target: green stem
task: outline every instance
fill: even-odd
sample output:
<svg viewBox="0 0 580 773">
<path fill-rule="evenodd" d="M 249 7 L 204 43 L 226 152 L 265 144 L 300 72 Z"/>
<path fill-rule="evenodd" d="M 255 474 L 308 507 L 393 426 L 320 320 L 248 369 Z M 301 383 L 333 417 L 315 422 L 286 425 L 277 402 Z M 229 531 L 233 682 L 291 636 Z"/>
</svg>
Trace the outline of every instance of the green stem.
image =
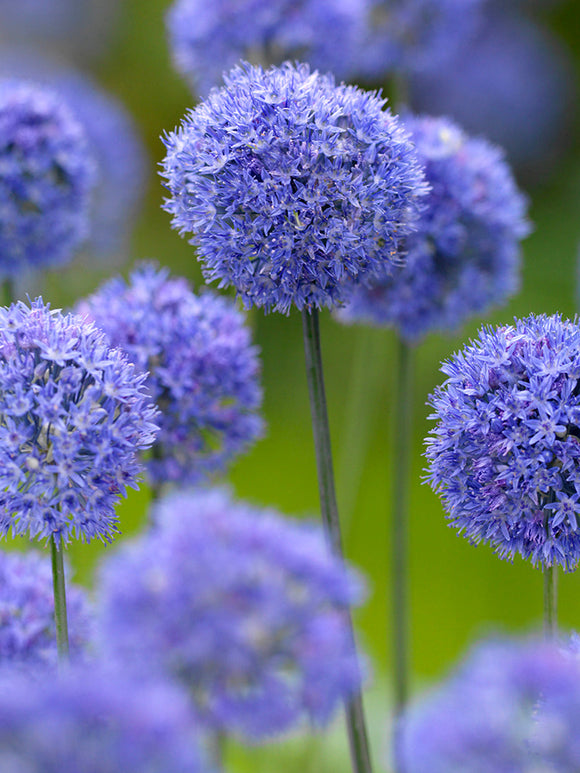
<svg viewBox="0 0 580 773">
<path fill-rule="evenodd" d="M 409 600 L 408 577 L 409 502 L 412 426 L 413 350 L 399 337 L 398 344 L 398 362 L 395 404 L 395 418 L 393 454 L 391 560 L 392 564 L 393 644 L 394 724 L 393 753 L 396 773 L 404 773 L 402 746 L 403 716 L 408 701 L 409 683 Z"/>
<path fill-rule="evenodd" d="M 64 550 L 61 543 L 60 550 L 53 536 L 51 540 L 51 552 L 55 617 L 57 645 L 58 656 L 61 663 L 67 661 L 69 657 L 69 648 L 67 615 L 65 581 L 63 556 Z"/>
<path fill-rule="evenodd" d="M 557 632 L 557 566 L 554 565 L 543 569 L 544 583 L 544 635 L 546 639 L 555 639 Z"/>
<path fill-rule="evenodd" d="M 13 303 L 14 299 L 14 291 L 13 280 L 9 279 L 5 279 L 2 283 L 2 291 L 1 289 L 2 298 L 1 302 L 8 307 Z"/>
<path fill-rule="evenodd" d="M 335 491 L 330 437 L 324 383 L 320 342 L 318 313 L 316 309 L 310 311 L 304 310 L 302 314 L 307 378 L 309 392 L 316 458 L 322 519 L 332 551 L 339 559 L 343 560 L 342 542 Z M 371 773 L 372 769 L 362 699 L 362 695 L 357 691 L 345 704 L 346 717 L 353 773 Z M 353 645 L 356 651 L 353 623 L 349 612 L 347 618 Z"/>
</svg>

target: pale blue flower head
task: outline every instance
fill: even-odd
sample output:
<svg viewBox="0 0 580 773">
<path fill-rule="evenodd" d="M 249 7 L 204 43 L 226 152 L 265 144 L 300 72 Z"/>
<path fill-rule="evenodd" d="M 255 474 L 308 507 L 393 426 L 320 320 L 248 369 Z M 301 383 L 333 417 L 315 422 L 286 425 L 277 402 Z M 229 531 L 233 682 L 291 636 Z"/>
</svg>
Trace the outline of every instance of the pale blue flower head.
<svg viewBox="0 0 580 773">
<path fill-rule="evenodd" d="M 338 313 L 341 320 L 393 326 L 406 341 L 415 343 L 432 330 L 453 330 L 474 314 L 483 314 L 493 306 L 503 303 L 518 289 L 520 277 L 520 240 L 530 231 L 526 215 L 527 201 L 519 191 L 501 150 L 482 139 L 469 137 L 455 124 L 446 118 L 408 117 L 405 122 L 415 142 L 431 188 L 416 232 L 410 235 L 405 243 L 406 263 L 383 280 L 356 288 L 349 305 Z"/>
<path fill-rule="evenodd" d="M 323 71 L 332 71 L 338 78 L 349 77 L 357 57 L 365 22 L 364 3 L 358 0 L 219 0 L 209 3 L 202 0 L 175 0 L 167 15 L 167 25 L 173 58 L 176 68 L 187 80 L 195 93 L 205 96 L 213 86 L 221 86 L 223 73 L 231 69 L 241 59 L 266 66 L 297 58 L 310 62 L 314 67 Z"/>
<path fill-rule="evenodd" d="M 159 670 L 186 685 L 199 719 L 206 727 L 256 740 L 288 730 L 306 718 L 318 725 L 326 723 L 339 703 L 360 686 L 361 676 L 346 615 L 350 605 L 358 602 L 362 591 L 357 577 L 331 554 L 319 527 L 287 521 L 276 513 L 233 502 L 225 492 L 218 490 L 180 493 L 161 500 L 155 512 L 156 529 L 108 558 L 100 580 L 103 651 L 129 669 L 152 674 Z"/>
<path fill-rule="evenodd" d="M 48 557 L 35 551 L 25 553 L 0 551 L 0 670 L 18 668 L 32 669 L 57 666 L 57 652 L 52 573 Z M 85 654 L 92 634 L 92 612 L 86 593 L 77 585 L 67 582 L 67 610 L 69 630 L 69 641 L 71 657 L 75 659 Z"/>
<path fill-rule="evenodd" d="M 60 98 L 52 91 L 21 82 L 0 81 L 0 277 L 15 276 L 27 268 L 41 268 L 60 265 L 69 261 L 88 233 L 90 197 L 95 178 L 95 168 L 82 127 Z"/>
<path fill-rule="evenodd" d="M 139 375 L 119 350 L 111 349 L 104 333 L 75 315 L 63 315 L 37 299 L 29 306 L 20 302 L 0 311 L 0 535 L 21 534 L 44 540 L 54 538 L 59 545 L 74 536 L 88 542 L 95 537 L 109 542 L 118 529 L 115 506 L 128 487 L 135 487 L 141 469 L 137 459 L 137 453 L 153 444 L 157 427 L 153 422 L 157 412 L 144 391 L 144 375 Z"/>
<path fill-rule="evenodd" d="M 148 372 L 147 385 L 151 397 L 160 409 L 159 428 L 152 457 L 147 464 L 149 475 L 157 485 L 164 482 L 195 483 L 213 473 L 222 471 L 232 459 L 250 446 L 262 434 L 263 422 L 258 412 L 263 398 L 259 382 L 260 368 L 257 348 L 252 346 L 250 330 L 230 299 L 208 292 L 196 296 L 184 278 L 170 278 L 168 270 L 144 263 L 133 271 L 127 283 L 121 277 L 110 280 L 78 306 L 78 311 L 92 320 L 106 333 L 112 345 L 121 348 L 141 372 Z"/>
<path fill-rule="evenodd" d="M 580 325 L 557 316 L 531 316 L 508 325 L 481 329 L 478 338 L 442 365 L 447 379 L 430 398 L 436 425 L 427 441 L 428 479 L 433 488 L 440 493 L 450 524 L 473 543 L 488 542 L 501 558 L 511 558 L 518 554 L 545 568 L 558 564 L 571 571 L 578 565 L 580 554 Z"/>
<path fill-rule="evenodd" d="M 312 72 L 306 64 L 287 64 L 265 70 L 247 65 L 235 67 L 226 78 L 225 87 L 211 91 L 207 99 L 190 112 L 180 128 L 164 138 L 167 149 L 163 172 L 170 195 L 164 206 L 173 217 L 172 224 L 182 233 L 191 233 L 207 279 L 219 281 L 220 287 L 233 286 L 245 305 L 288 313 L 292 305 L 301 310 L 336 306 L 347 297 L 354 283 L 391 271 L 400 242 L 414 226 L 421 198 L 427 190 L 413 146 L 397 118 L 383 110 L 384 101 L 375 94 L 345 85 L 336 86 L 332 76 Z"/>
</svg>

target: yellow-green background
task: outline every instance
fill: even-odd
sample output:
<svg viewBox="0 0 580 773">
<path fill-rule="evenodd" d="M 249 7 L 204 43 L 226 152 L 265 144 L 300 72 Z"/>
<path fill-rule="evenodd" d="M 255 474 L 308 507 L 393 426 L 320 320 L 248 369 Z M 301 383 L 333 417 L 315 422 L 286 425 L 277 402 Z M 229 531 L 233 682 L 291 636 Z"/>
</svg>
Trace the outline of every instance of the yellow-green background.
<svg viewBox="0 0 580 773">
<path fill-rule="evenodd" d="M 496 630 L 527 630 L 540 623 L 542 611 L 542 578 L 540 572 L 518 559 L 512 564 L 498 559 L 486 546 L 474 548 L 447 526 L 439 501 L 427 486 L 421 485 L 422 443 L 428 429 L 426 397 L 440 379 L 439 363 L 478 329 L 479 319 L 455 337 L 431 336 L 417 353 L 414 410 L 412 517 L 410 556 L 412 611 L 412 671 L 415 690 L 442 673 L 475 637 Z M 389 499 L 392 494 L 390 447 L 396 346 L 392 332 L 341 327 L 325 312 L 321 321 L 329 408 L 341 505 L 349 500 L 341 472 L 358 464 L 345 446 L 347 407 L 357 351 L 364 341 L 368 355 L 368 392 L 364 402 L 371 431 L 355 507 L 342 515 L 350 522 L 345 552 L 368 578 L 369 597 L 355 618 L 375 676 L 368 700 L 375 756 L 380 770 L 387 742 L 388 693 L 390 653 Z M 166 3 L 155 0 L 126 0 L 121 6 L 118 28 L 107 54 L 90 66 L 101 83 L 123 100 L 138 122 L 149 153 L 150 173 L 143 214 L 136 227 L 130 261 L 152 257 L 199 284 L 202 278 L 192 248 L 170 228 L 168 215 L 159 208 L 164 192 L 155 170 L 164 153 L 159 134 L 175 127 L 193 99 L 170 65 L 163 20 Z M 263 357 L 264 411 L 268 427 L 266 437 L 232 469 L 229 479 L 240 497 L 279 508 L 284 514 L 314 516 L 318 499 L 303 360 L 300 316 L 264 315 L 258 311 L 250 316 Z M 574 314 L 577 247 L 580 237 L 580 143 L 572 137 L 569 151 L 548 181 L 530 190 L 535 231 L 526 241 L 522 292 L 492 318 L 494 322 L 533 312 Z M 349 769 L 339 719 L 334 734 L 322 746 L 299 740 L 279 746 L 229 754 L 230 768 L 241 771 L 328 770 Z M 79 295 L 92 291 L 113 269 L 92 265 L 48 275 L 43 288 L 44 296 L 56 306 L 72 304 Z M 580 1 L 560 2 L 548 16 L 552 28 L 569 45 L 577 73 L 580 63 L 575 30 L 580 29 Z M 559 618 L 564 629 L 580 628 L 580 577 L 573 574 L 560 578 Z M 94 565 L 106 547 L 96 544 L 71 546 L 70 551 L 78 580 L 91 584 Z M 134 532 L 142 522 L 149 495 L 143 488 L 119 508 L 123 534 Z"/>
</svg>

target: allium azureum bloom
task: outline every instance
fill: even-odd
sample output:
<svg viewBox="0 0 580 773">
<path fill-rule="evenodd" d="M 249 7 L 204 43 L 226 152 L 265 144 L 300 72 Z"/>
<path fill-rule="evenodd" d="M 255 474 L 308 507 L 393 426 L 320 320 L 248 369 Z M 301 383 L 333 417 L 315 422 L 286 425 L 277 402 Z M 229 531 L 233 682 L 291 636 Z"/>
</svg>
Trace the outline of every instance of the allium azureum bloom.
<svg viewBox="0 0 580 773">
<path fill-rule="evenodd" d="M 229 71 L 241 58 L 265 66 L 297 58 L 306 60 L 322 71 L 331 71 L 338 77 L 348 77 L 357 58 L 365 23 L 364 4 L 357 0 L 244 0 L 216 0 L 210 4 L 203 0 L 175 0 L 167 15 L 169 39 L 176 68 L 187 80 L 196 93 L 206 95 L 211 87 L 221 85 L 224 71 Z"/>
<path fill-rule="evenodd" d="M 154 442 L 156 411 L 143 390 L 144 375 L 139 375 L 119 350 L 111 349 L 104 333 L 75 315 L 65 315 L 50 309 L 38 298 L 30 307 L 21 302 L 0 310 L 0 535 L 23 534 L 33 538 L 66 542 L 73 535 L 88 542 L 96 536 L 109 542 L 118 530 L 114 507 L 129 485 L 134 487 L 141 468 L 137 461 L 137 453 Z"/>
<path fill-rule="evenodd" d="M 133 271 L 128 282 L 116 277 L 78 306 L 78 311 L 94 321 L 108 336 L 112 345 L 120 347 L 140 371 L 148 371 L 147 385 L 151 396 L 161 410 L 158 420 L 160 430 L 147 468 L 154 483 L 170 482 L 193 483 L 214 472 L 218 471 L 260 436 L 264 424 L 257 413 L 262 396 L 259 380 L 260 365 L 256 348 L 251 345 L 251 335 L 241 315 L 230 300 L 208 292 L 197 297 L 183 278 L 170 278 L 167 270 L 145 264 Z"/>
<path fill-rule="evenodd" d="M 453 330 L 473 314 L 486 312 L 490 306 L 502 303 L 518 289 L 520 269 L 519 241 L 530 231 L 526 216 L 526 200 L 518 190 L 501 150 L 482 139 L 470 138 L 455 124 L 443 118 L 415 117 L 405 121 L 416 144 L 419 156 L 425 165 L 427 179 L 432 187 L 417 230 L 406 241 L 407 262 L 385 279 L 356 289 L 349 306 L 338 313 L 344 321 L 360 321 L 395 327 L 405 340 L 415 342 L 433 329 Z"/>
<path fill-rule="evenodd" d="M 121 773 L 209 773 L 210 769 L 201 756 L 194 732 L 191 714 L 185 695 L 168 685 L 129 681 L 124 675 L 93 666 L 89 668 L 73 668 L 56 677 L 30 681 L 22 675 L 3 675 L 0 680 L 0 768 L 3 773 Z"/>
<path fill-rule="evenodd" d="M 82 127 L 57 95 L 49 90 L 13 81 L 0 82 L 0 277 L 17 275 L 25 268 L 41 268 L 66 263 L 88 233 L 90 196 L 95 177 L 95 168 Z"/>
<path fill-rule="evenodd" d="M 272 512 L 261 512 L 245 504 L 232 502 L 223 490 L 176 494 L 161 501 L 156 511 L 157 529 L 109 558 L 101 577 L 101 610 L 104 647 L 126 667 L 153 673 L 159 668 L 180 680 L 188 689 L 200 719 L 206 727 L 256 739 L 284 731 L 306 718 L 317 724 L 326 723 L 338 703 L 360 686 L 360 673 L 346 618 L 347 607 L 359 600 L 361 588 L 358 579 L 331 554 L 318 527 L 291 522 Z"/>
<path fill-rule="evenodd" d="M 542 773 L 570 772 L 578 769 L 578 732 L 580 724 L 580 669 L 553 644 L 539 641 L 498 640 L 478 644 L 467 658 L 441 686 L 409 709 L 405 727 L 406 769 L 411 773 Z M 558 757 L 555 751 L 572 751 L 575 746 L 574 763 L 567 767 L 553 766 Z"/>
<path fill-rule="evenodd" d="M 580 326 L 559 316 L 530 316 L 511 325 L 482 329 L 478 338 L 444 364 L 442 370 L 448 378 L 429 399 L 434 410 L 431 418 L 438 421 L 427 441 L 428 481 L 441 495 L 451 523 L 473 543 L 488 542 L 502 558 L 511 558 L 517 554 L 545 567 L 559 564 L 569 571 L 577 566 L 580 554 Z"/>
<path fill-rule="evenodd" d="M 25 668 L 55 666 L 57 662 L 57 654 L 52 573 L 47 557 L 36 552 L 22 553 L 0 551 L 0 670 L 20 666 Z M 67 583 L 67 610 L 69 625 L 69 641 L 72 658 L 79 657 L 85 650 L 91 637 L 92 611 L 85 593 L 80 587 Z"/>
<path fill-rule="evenodd" d="M 292 304 L 301 309 L 331 307 L 346 299 L 354 282 L 391 270 L 400 241 L 413 227 L 426 188 L 413 146 L 397 118 L 383 110 L 384 101 L 375 94 L 344 85 L 336 86 L 332 76 L 311 72 L 308 66 L 286 64 L 266 70 L 246 65 L 234 68 L 226 78 L 226 86 L 212 91 L 206 100 L 189 113 L 180 129 L 164 138 L 167 149 L 163 173 L 171 195 L 164 206 L 173 216 L 172 225 L 183 233 L 192 233 L 207 279 L 235 288 L 245 305 L 288 313 Z"/>
</svg>

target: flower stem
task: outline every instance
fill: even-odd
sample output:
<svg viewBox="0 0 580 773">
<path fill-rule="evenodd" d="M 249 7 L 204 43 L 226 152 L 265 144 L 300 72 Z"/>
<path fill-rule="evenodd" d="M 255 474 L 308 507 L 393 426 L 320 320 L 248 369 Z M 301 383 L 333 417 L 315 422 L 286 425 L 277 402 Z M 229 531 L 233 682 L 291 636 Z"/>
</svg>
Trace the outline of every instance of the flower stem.
<svg viewBox="0 0 580 773">
<path fill-rule="evenodd" d="M 14 299 L 14 295 L 13 280 L 9 279 L 5 279 L 2 283 L 1 298 L 1 303 L 7 307 L 11 305 Z"/>
<path fill-rule="evenodd" d="M 325 393 L 320 342 L 318 310 L 302 311 L 306 368 L 311 410 L 319 488 L 321 512 L 326 534 L 334 554 L 342 560 L 343 556 L 341 534 L 335 491 L 330 436 Z M 372 768 L 362 700 L 362 695 L 358 691 L 345 703 L 346 717 L 353 773 L 371 773 Z M 353 646 L 356 647 L 352 619 L 348 612 L 348 620 Z"/>
<path fill-rule="evenodd" d="M 557 631 L 557 565 L 543 568 L 544 582 L 544 635 L 546 639 L 555 639 Z"/>
<path fill-rule="evenodd" d="M 403 717 L 408 699 L 409 665 L 408 539 L 409 521 L 409 486 L 411 455 L 413 369 L 412 349 L 399 337 L 398 342 L 398 359 L 393 450 L 392 515 L 391 552 L 392 576 L 392 596 L 394 713 L 393 752 L 395 773 L 403 773 L 404 768 L 402 747 Z"/>
<path fill-rule="evenodd" d="M 67 615 L 65 581 L 63 555 L 64 551 L 61 544 L 60 550 L 53 536 L 51 540 L 51 552 L 55 617 L 57 645 L 58 656 L 61 663 L 67 661 L 69 657 L 69 648 Z"/>
</svg>

